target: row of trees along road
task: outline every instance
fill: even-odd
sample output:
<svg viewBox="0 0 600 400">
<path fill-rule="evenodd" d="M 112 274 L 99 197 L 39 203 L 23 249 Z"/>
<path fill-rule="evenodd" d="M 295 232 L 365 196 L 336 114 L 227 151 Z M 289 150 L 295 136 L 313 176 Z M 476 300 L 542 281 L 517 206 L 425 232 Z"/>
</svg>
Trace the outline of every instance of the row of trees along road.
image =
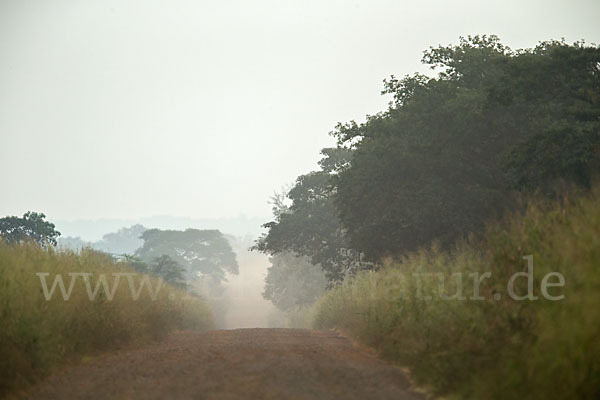
<svg viewBox="0 0 600 400">
<path fill-rule="evenodd" d="M 425 51 L 422 61 L 438 73 L 435 77 L 416 74 L 399 79 L 393 76 L 384 81 L 384 94 L 393 96 L 388 109 L 367 118 L 365 123 L 340 123 L 331 134 L 337 139 L 337 148 L 322 149 L 320 170 L 300 176 L 288 192 L 275 197 L 272 221 L 263 225 L 269 230 L 256 241 L 255 249 L 271 255 L 290 253 L 308 257 L 313 265 L 321 265 L 331 286 L 360 269 L 375 268 L 384 256 L 396 257 L 436 241 L 447 247 L 463 235 L 480 232 L 486 222 L 517 206 L 516 198 L 521 194 L 535 192 L 554 197 L 564 184 L 586 189 L 600 167 L 600 47 L 579 42 L 570 45 L 562 41 L 543 42 L 534 48 L 514 51 L 503 45 L 497 36 L 462 37 L 457 45 L 442 46 Z"/>
<path fill-rule="evenodd" d="M 140 225 L 135 225 L 104 236 L 102 241 L 95 243 L 85 242 L 77 238 L 71 238 L 63 244 L 75 244 L 75 249 L 95 245 L 94 248 L 101 252 L 106 247 L 130 250 L 137 245 L 142 245 L 130 254 L 122 254 L 124 258 L 136 271 L 162 277 L 165 281 L 179 287 L 192 286 L 199 286 L 210 294 L 222 292 L 221 283 L 226 280 L 227 274 L 238 274 L 238 267 L 236 256 L 224 235 L 219 230 L 208 230 L 188 229 L 184 231 L 147 229 Z M 60 234 L 53 223 L 45 220 L 45 213 L 27 212 L 22 217 L 8 216 L 0 219 L 0 239 L 14 245 L 34 243 L 43 247 L 56 246 Z"/>
</svg>

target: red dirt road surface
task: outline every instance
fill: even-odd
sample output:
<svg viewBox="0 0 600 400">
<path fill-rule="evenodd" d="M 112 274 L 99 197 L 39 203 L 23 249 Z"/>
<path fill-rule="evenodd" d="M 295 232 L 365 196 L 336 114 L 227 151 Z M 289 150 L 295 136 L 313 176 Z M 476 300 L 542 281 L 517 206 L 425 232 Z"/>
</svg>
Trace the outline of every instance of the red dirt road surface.
<svg viewBox="0 0 600 400">
<path fill-rule="evenodd" d="M 423 399 L 423 395 L 410 391 L 409 382 L 401 370 L 378 359 L 366 351 L 354 347 L 350 341 L 337 333 L 295 329 L 241 329 L 203 332 L 181 332 L 173 334 L 161 343 L 139 349 L 115 352 L 60 371 L 35 388 L 27 398 L 34 399 L 275 399 L 324 399 L 363 400 L 381 399 L 410 400 Z"/>
</svg>

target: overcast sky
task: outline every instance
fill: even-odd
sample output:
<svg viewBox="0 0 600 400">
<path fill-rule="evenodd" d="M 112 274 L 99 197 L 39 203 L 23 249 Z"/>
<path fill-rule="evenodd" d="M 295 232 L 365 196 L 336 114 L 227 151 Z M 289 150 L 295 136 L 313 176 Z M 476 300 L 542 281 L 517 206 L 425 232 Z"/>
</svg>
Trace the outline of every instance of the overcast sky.
<svg viewBox="0 0 600 400">
<path fill-rule="evenodd" d="M 44 1 L 0 0 L 0 216 L 21 214 L 28 210 L 43 211 L 52 219 L 133 218 L 156 215 L 168 215 L 196 217 L 270 216 L 269 195 L 301 174 L 316 169 L 320 149 L 334 144 L 328 134 L 337 122 L 358 119 L 384 109 L 389 99 L 379 95 L 384 77 L 427 71 L 420 64 L 422 52 L 431 45 L 456 43 L 459 35 L 495 33 L 511 48 L 530 47 L 542 40 L 564 37 L 569 42 L 582 38 L 589 42 L 600 42 L 600 8 L 598 0 L 486 1 L 326 1 L 245 0 L 241 1 L 156 1 L 102 0 Z"/>
</svg>

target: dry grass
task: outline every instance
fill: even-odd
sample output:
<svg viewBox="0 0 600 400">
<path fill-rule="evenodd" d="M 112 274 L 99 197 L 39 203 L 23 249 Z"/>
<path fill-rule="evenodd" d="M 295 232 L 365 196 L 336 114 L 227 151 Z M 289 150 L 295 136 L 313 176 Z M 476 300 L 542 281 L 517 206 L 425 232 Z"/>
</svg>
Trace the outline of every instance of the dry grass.
<svg viewBox="0 0 600 400">
<path fill-rule="evenodd" d="M 122 277 L 112 300 L 108 300 L 104 289 L 100 289 L 95 299 L 90 302 L 82 276 L 76 279 L 71 297 L 65 302 L 58 286 L 49 302 L 45 298 L 38 272 L 50 273 L 46 279 L 50 288 L 56 275 L 62 274 L 67 289 L 70 281 L 69 272 L 88 272 L 94 274 L 89 278 L 93 290 L 99 273 L 105 273 L 108 282 L 112 287 L 114 273 L 133 272 L 126 264 L 114 262 L 108 255 L 85 249 L 80 253 L 45 250 L 32 245 L 10 246 L 0 240 L 0 396 L 25 388 L 48 373 L 54 367 L 65 362 L 78 359 L 82 356 L 133 343 L 141 343 L 158 339 L 174 329 L 206 329 L 212 327 L 212 318 L 209 309 L 201 299 L 189 296 L 184 292 L 164 284 L 153 301 L 146 287 L 137 300 L 133 300 L 126 277 Z M 137 289 L 142 276 L 138 275 L 132 279 Z M 153 288 L 157 287 L 158 281 L 152 277 L 150 281 Z"/>
<path fill-rule="evenodd" d="M 378 350 L 384 356 L 410 368 L 418 382 L 438 394 L 454 398 L 483 399 L 595 399 L 600 397 L 600 249 L 600 189 L 591 195 L 553 205 L 532 204 L 524 216 L 516 216 L 504 223 L 490 227 L 484 243 L 462 243 L 451 253 L 434 249 L 420 251 L 398 261 L 389 260 L 382 271 L 362 274 L 352 281 L 329 292 L 317 303 L 314 324 L 320 328 L 337 327 Z M 420 286 L 414 274 L 421 272 L 441 273 L 446 282 L 445 293 L 449 295 L 455 292 L 453 273 L 463 273 L 463 295 L 468 298 L 473 296 L 473 280 L 468 273 L 489 271 L 493 276 L 481 284 L 480 293 L 486 300 L 444 300 L 439 297 L 439 277 L 422 277 Z M 535 295 L 540 297 L 535 301 L 515 301 L 507 295 L 507 283 L 515 272 L 526 271 L 527 262 L 521 257 L 533 254 Z M 559 272 L 565 277 L 566 286 L 548 289 L 551 295 L 565 294 L 564 300 L 552 301 L 543 298 L 540 288 L 543 277 L 550 272 Z M 526 279 L 518 279 L 516 293 L 526 293 Z M 499 300 L 493 300 L 496 293 L 503 297 Z"/>
</svg>

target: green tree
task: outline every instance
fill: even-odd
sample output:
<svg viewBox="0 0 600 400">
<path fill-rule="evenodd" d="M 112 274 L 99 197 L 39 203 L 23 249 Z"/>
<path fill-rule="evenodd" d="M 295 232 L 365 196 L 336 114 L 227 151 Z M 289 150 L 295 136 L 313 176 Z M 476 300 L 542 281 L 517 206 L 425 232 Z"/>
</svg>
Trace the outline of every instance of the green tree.
<svg viewBox="0 0 600 400">
<path fill-rule="evenodd" d="M 579 44 L 567 45 L 561 42 L 546 42 L 533 49 L 514 52 L 501 44 L 496 36 L 461 37 L 459 45 L 433 48 L 425 52 L 423 62 L 440 71 L 436 79 L 421 75 L 385 81 L 384 93 L 394 95 L 387 111 L 369 117 L 363 125 L 352 122 L 338 125 L 334 134 L 339 146 L 353 151 L 352 163 L 333 178 L 335 205 L 352 247 L 365 254 L 369 259 L 378 260 L 387 255 L 399 255 L 437 240 L 448 246 L 461 235 L 481 230 L 485 221 L 498 217 L 507 207 L 512 207 L 513 189 L 537 189 L 561 179 L 588 184 L 591 176 L 598 168 L 600 141 L 599 75 L 600 49 Z"/>
<path fill-rule="evenodd" d="M 140 236 L 144 241 L 143 246 L 136 251 L 135 255 L 145 262 L 151 264 L 158 258 L 166 256 L 185 269 L 185 279 L 191 282 L 203 277 L 207 277 L 216 282 L 225 281 L 227 273 L 238 274 L 238 267 L 236 256 L 229 243 L 219 230 L 208 230 L 188 229 L 184 231 L 151 229 L 146 231 Z"/>
<path fill-rule="evenodd" d="M 282 253 L 274 255 L 270 259 L 271 265 L 268 269 L 263 296 L 266 300 L 270 300 L 276 307 L 283 311 L 287 311 L 296 308 L 313 304 L 325 291 L 328 282 L 320 266 L 310 263 L 310 259 L 304 256 L 300 256 L 290 253 Z"/>
<path fill-rule="evenodd" d="M 8 244 L 16 244 L 26 242 L 33 242 L 44 247 L 49 245 L 56 246 L 58 237 L 60 236 L 60 232 L 57 231 L 54 224 L 45 220 L 46 216 L 42 213 L 28 211 L 22 217 L 8 216 L 0 219 L 0 235 Z"/>
<path fill-rule="evenodd" d="M 504 168 L 511 186 L 521 190 L 532 191 L 540 188 L 546 192 L 551 192 L 556 181 L 566 181 L 588 188 L 594 176 L 600 168 L 600 47 L 588 47 L 582 42 L 577 42 L 572 45 L 556 41 L 542 42 L 535 48 L 521 52 L 518 57 L 513 57 L 507 67 L 507 79 L 511 84 L 503 95 L 512 103 L 519 104 L 528 116 L 527 135 L 510 149 L 504 157 Z"/>
<path fill-rule="evenodd" d="M 186 269 L 181 266 L 168 255 L 162 255 L 162 256 L 155 258 L 149 266 L 148 272 L 154 275 L 162 277 L 164 281 L 176 286 L 181 287 L 186 287 Z"/>
<path fill-rule="evenodd" d="M 148 264 L 140 259 L 138 256 L 127 254 L 123 254 L 123 258 L 126 263 L 137 272 L 145 274 L 149 273 L 150 268 Z"/>
<path fill-rule="evenodd" d="M 347 275 L 351 275 L 360 269 L 372 267 L 361 261 L 361 254 L 350 248 L 345 229 L 341 223 L 334 205 L 334 194 L 336 189 L 331 179 L 350 165 L 351 151 L 344 149 L 323 149 L 324 158 L 320 162 L 321 170 L 303 175 L 297 178 L 294 186 L 284 195 L 275 195 L 273 211 L 274 220 L 263 225 L 269 231 L 257 240 L 253 249 L 272 255 L 291 253 L 309 257 L 312 264 L 321 266 L 330 284 L 342 281 Z M 285 205 L 285 199 L 292 201 L 289 206 Z"/>
</svg>

